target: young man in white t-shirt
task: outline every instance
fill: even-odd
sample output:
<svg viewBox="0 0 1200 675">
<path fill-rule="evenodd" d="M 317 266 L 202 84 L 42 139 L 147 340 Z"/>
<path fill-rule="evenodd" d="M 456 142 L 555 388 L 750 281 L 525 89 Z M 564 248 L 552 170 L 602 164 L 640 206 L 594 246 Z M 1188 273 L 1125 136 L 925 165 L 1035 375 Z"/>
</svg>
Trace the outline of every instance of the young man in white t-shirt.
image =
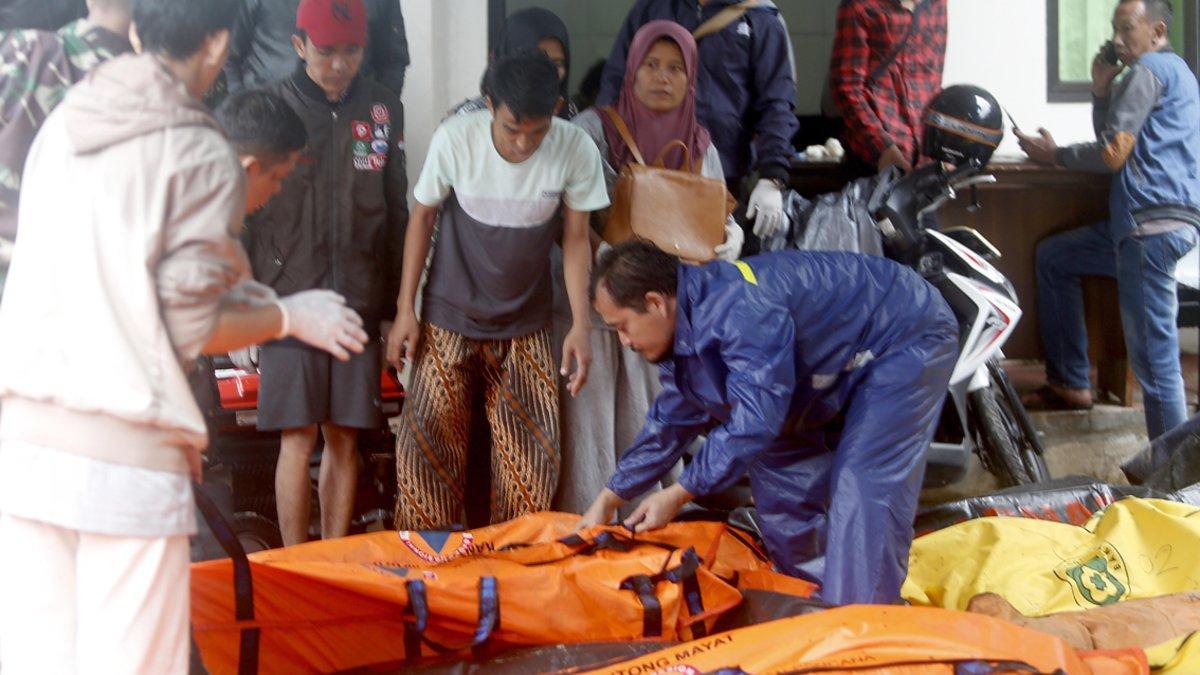
<svg viewBox="0 0 1200 675">
<path fill-rule="evenodd" d="M 609 206 L 598 150 L 583 131 L 554 117 L 561 101 L 557 69 L 544 55 L 529 53 L 501 59 L 490 67 L 483 84 L 489 110 L 449 118 L 436 132 L 414 193 L 415 201 L 407 232 L 396 322 L 388 338 L 388 358 L 396 367 L 410 361 L 414 368 L 397 441 L 398 492 L 396 526 L 400 529 L 440 529 L 465 522 L 464 500 L 474 404 L 481 400 L 491 432 L 491 518 L 494 523 L 549 508 L 557 486 L 560 459 L 557 387 L 550 344 L 552 303 L 549 254 L 552 245 L 561 235 L 566 283 L 574 324 L 564 341 L 561 371 L 573 396 L 585 384 L 590 357 L 587 288 L 591 257 L 588 229 L 589 212 Z M 414 301 L 436 221 L 439 225 L 438 241 L 423 299 L 423 319 L 418 321 Z"/>
</svg>

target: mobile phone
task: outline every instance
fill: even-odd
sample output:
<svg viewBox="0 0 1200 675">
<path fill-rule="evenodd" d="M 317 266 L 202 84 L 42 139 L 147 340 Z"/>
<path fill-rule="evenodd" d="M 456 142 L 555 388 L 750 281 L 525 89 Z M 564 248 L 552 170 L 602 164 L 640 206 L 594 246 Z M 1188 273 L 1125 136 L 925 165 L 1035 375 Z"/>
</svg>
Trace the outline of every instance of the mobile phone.
<svg viewBox="0 0 1200 675">
<path fill-rule="evenodd" d="M 1008 119 L 1011 125 L 1014 132 L 1020 132 L 1020 127 L 1013 118 L 1010 112 L 1005 108 L 1004 112 Z"/>
<path fill-rule="evenodd" d="M 1116 49 L 1114 44 L 1111 40 L 1104 43 L 1102 47 L 1102 56 L 1105 62 L 1113 66 L 1118 65 L 1119 61 Z"/>
</svg>

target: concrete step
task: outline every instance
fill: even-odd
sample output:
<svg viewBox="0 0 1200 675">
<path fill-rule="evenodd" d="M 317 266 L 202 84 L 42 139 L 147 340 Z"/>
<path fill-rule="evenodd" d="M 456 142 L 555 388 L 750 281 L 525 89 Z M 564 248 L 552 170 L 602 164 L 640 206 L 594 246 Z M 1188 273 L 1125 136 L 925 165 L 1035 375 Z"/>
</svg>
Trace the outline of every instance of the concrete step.
<svg viewBox="0 0 1200 675">
<path fill-rule="evenodd" d="M 1141 429 L 1144 434 L 1144 414 L 1141 408 L 1097 404 L 1091 410 L 1073 411 L 1041 411 L 1029 412 L 1036 427 L 1051 438 L 1066 438 L 1080 434 L 1136 431 Z"/>
<path fill-rule="evenodd" d="M 1048 468 L 1052 476 L 1085 475 L 1113 484 L 1127 484 L 1119 466 L 1140 451 L 1147 442 L 1142 409 L 1097 404 L 1091 411 L 1063 411 L 1030 413 L 1034 424 L 1042 432 Z M 958 483 L 942 488 L 922 491 L 921 503 L 945 502 L 992 492 L 1001 488 L 996 478 L 985 470 L 977 457 L 973 457 L 966 477 Z"/>
</svg>

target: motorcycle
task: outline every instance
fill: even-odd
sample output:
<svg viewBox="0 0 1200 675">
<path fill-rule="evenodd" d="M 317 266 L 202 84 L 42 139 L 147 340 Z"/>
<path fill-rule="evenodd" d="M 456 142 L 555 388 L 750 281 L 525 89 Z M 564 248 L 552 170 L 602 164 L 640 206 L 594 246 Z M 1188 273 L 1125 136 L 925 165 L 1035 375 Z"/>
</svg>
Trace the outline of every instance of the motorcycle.
<svg viewBox="0 0 1200 675">
<path fill-rule="evenodd" d="M 976 230 L 964 227 L 941 229 L 935 220 L 938 209 L 969 187 L 974 205 L 977 209 L 976 186 L 995 182 L 995 177 L 981 173 L 982 166 L 972 161 L 950 170 L 936 162 L 903 176 L 885 193 L 873 196 L 868 208 L 882 237 L 885 256 L 913 268 L 941 292 L 960 324 L 960 347 L 942 416 L 929 453 L 925 487 L 941 487 L 963 478 L 971 452 L 977 453 L 986 469 L 997 476 L 1006 487 L 1049 480 L 1042 441 L 1016 391 L 1001 365 L 1004 346 L 1023 314 L 1012 283 L 991 264 L 1002 254 Z"/>
</svg>

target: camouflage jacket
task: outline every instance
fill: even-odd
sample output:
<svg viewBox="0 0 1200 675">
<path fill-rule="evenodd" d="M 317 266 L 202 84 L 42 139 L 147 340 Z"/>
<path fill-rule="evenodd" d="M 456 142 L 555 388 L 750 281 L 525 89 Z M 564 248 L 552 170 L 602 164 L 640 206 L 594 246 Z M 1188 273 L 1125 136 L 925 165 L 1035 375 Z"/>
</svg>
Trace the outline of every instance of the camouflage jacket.
<svg viewBox="0 0 1200 675">
<path fill-rule="evenodd" d="M 29 30 L 0 31 L 0 237 L 12 240 L 16 234 L 18 200 L 24 163 L 37 133 L 45 119 L 63 98 L 69 88 L 95 66 L 117 55 L 132 51 L 128 38 L 78 19 L 56 32 Z"/>
</svg>

